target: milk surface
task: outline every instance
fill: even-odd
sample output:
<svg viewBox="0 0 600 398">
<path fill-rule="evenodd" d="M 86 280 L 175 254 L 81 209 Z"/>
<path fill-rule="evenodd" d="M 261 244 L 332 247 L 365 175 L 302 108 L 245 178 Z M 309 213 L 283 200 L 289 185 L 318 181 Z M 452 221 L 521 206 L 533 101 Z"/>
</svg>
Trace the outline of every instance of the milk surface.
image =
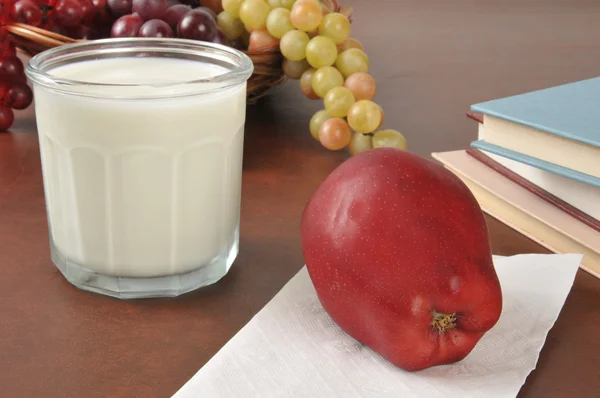
<svg viewBox="0 0 600 398">
<path fill-rule="evenodd" d="M 200 79 L 219 75 L 227 71 L 224 67 L 195 61 L 146 57 L 86 61 L 59 67 L 50 72 L 56 77 L 90 82 L 120 84 L 142 84 L 136 87 L 77 86 L 73 89 L 82 95 L 67 95 L 35 85 L 36 111 L 51 239 L 57 251 L 68 260 L 86 269 L 105 275 L 121 277 L 157 277 L 185 273 L 205 265 L 228 250 L 237 239 L 239 221 L 243 135 L 246 100 L 246 85 L 178 98 L 132 100 L 121 98 L 134 92 L 136 96 L 151 97 L 166 93 L 179 94 L 199 88 L 185 85 L 166 87 L 161 84 Z M 85 94 L 109 93 L 113 98 L 90 98 Z"/>
</svg>

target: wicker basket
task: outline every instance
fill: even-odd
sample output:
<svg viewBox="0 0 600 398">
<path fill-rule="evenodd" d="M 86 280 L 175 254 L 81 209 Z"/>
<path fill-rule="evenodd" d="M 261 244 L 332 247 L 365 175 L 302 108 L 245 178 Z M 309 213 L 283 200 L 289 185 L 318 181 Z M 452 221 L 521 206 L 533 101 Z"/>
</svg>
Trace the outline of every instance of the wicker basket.
<svg viewBox="0 0 600 398">
<path fill-rule="evenodd" d="M 260 98 L 266 95 L 269 89 L 284 82 L 285 78 L 282 68 L 283 57 L 279 50 L 267 52 L 244 52 L 252 59 L 254 66 L 254 72 L 248 82 L 248 103 L 254 103 Z M 48 49 L 56 47 L 64 44 L 74 43 L 80 41 L 69 37 L 63 36 L 47 30 L 20 23 L 10 23 L 4 27 L 11 36 L 11 40 L 15 43 L 16 47 L 29 55 L 34 55 Z M 345 14 L 350 20 L 352 12 L 351 8 L 340 6 L 337 0 L 320 0 L 324 7 L 331 12 L 339 12 Z"/>
</svg>

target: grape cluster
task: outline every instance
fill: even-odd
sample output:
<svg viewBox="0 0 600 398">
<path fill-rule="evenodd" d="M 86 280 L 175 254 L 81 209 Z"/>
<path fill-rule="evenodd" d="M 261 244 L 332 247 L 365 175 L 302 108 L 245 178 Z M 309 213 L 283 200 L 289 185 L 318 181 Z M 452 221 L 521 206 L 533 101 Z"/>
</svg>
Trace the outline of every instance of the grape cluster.
<svg viewBox="0 0 600 398">
<path fill-rule="evenodd" d="M 348 149 L 352 155 L 377 147 L 393 147 L 406 150 L 406 141 L 403 135 L 396 130 L 382 129 L 384 121 L 384 110 L 373 101 L 376 93 L 376 82 L 369 72 L 370 63 L 362 45 L 358 40 L 351 38 L 351 25 L 346 15 L 328 10 L 317 0 L 305 0 L 289 1 L 273 0 L 268 3 L 279 3 L 280 8 L 273 8 L 267 19 L 267 30 L 274 36 L 280 38 L 280 50 L 284 57 L 283 71 L 287 77 L 298 80 L 302 93 L 309 99 L 323 101 L 324 109 L 317 112 L 310 120 L 310 134 L 325 147 L 331 150 Z"/>
<path fill-rule="evenodd" d="M 336 12 L 331 12 L 317 0 L 222 0 L 223 12 L 219 13 L 217 19 L 220 29 L 229 40 L 237 40 L 249 32 L 249 51 L 279 49 L 284 56 L 283 71 L 288 78 L 299 80 L 300 89 L 307 98 L 314 100 L 323 100 L 324 108 L 313 116 L 310 122 L 310 131 L 313 137 L 330 150 L 348 149 L 353 155 L 374 147 L 394 147 L 406 150 L 406 141 L 399 131 L 381 129 L 384 119 L 383 109 L 373 101 L 376 91 L 376 84 L 369 72 L 369 59 L 360 43 L 350 37 L 351 27 L 347 16 Z"/>
<path fill-rule="evenodd" d="M 77 39 L 90 39 L 108 37 L 176 37 L 217 43 L 252 52 L 279 51 L 284 56 L 283 71 L 288 78 L 298 80 L 301 92 L 309 99 L 323 101 L 324 108 L 312 117 L 309 124 L 311 135 L 330 151 L 348 148 L 353 155 L 374 147 L 394 147 L 406 150 L 406 140 L 399 131 L 382 129 L 384 118 L 383 109 L 373 101 L 376 93 L 376 82 L 369 72 L 369 58 L 358 40 L 351 38 L 351 23 L 345 14 L 330 11 L 318 0 L 3 0 L 10 7 L 10 20 L 42 28 Z M 24 85 L 24 76 L 0 87 L 3 101 L 0 105 L 0 127 L 10 125 L 13 116 L 9 106 L 16 108 L 31 103 L 31 95 Z M 15 57 L 7 53 L 2 56 L 9 68 Z M 0 60 L 0 72 L 5 65 Z"/>
<path fill-rule="evenodd" d="M 23 62 L 16 56 L 16 49 L 13 43 L 9 41 L 7 33 L 0 28 L 0 132 L 8 130 L 14 122 L 14 114 L 13 109 L 21 110 L 26 108 L 31 104 L 33 97 L 32 91 L 27 84 Z"/>
</svg>

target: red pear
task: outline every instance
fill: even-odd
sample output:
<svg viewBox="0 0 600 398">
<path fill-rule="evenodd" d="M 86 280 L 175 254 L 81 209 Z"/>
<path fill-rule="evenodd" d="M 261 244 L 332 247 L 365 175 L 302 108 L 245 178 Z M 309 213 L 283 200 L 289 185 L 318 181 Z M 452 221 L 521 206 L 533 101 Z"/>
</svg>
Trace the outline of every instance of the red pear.
<svg viewBox="0 0 600 398">
<path fill-rule="evenodd" d="M 398 367 L 408 371 L 414 371 L 462 360 L 471 352 L 483 335 L 497 323 L 502 309 L 502 292 L 493 263 L 486 221 L 476 200 L 465 184 L 451 172 L 434 162 L 409 152 L 388 148 L 381 148 L 367 151 L 350 158 L 333 171 L 314 193 L 304 210 L 301 226 L 302 248 L 309 274 L 324 309 L 345 332 Z"/>
</svg>

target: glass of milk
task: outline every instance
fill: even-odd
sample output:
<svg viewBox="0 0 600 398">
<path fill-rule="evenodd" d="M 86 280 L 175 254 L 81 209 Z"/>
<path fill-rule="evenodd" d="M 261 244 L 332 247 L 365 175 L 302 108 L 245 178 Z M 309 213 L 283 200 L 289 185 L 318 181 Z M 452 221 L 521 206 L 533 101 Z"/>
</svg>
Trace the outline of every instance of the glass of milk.
<svg viewBox="0 0 600 398">
<path fill-rule="evenodd" d="M 32 58 L 27 67 L 27 75 L 33 83 L 52 260 L 68 281 L 79 288 L 120 298 L 135 298 L 176 296 L 216 282 L 227 273 L 238 253 L 243 142 L 246 111 L 246 83 L 253 71 L 252 61 L 242 52 L 217 44 L 177 39 L 146 39 L 132 38 L 83 42 L 48 50 Z"/>
</svg>

